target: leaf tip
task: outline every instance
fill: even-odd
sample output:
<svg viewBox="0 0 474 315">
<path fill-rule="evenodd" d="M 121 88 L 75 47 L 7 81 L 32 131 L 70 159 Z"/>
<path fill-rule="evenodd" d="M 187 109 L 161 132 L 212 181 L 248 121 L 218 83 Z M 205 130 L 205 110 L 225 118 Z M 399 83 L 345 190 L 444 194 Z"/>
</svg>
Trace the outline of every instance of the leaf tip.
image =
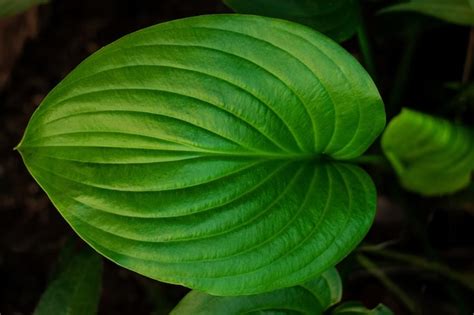
<svg viewBox="0 0 474 315">
<path fill-rule="evenodd" d="M 18 151 L 21 155 L 21 149 L 23 142 L 23 138 L 13 149 L 13 151 Z"/>
</svg>

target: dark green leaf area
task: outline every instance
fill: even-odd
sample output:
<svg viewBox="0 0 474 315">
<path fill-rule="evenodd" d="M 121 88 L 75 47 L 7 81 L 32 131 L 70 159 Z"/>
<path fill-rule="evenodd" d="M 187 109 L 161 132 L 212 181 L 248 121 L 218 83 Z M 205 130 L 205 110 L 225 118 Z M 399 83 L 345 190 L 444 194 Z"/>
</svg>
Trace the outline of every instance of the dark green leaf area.
<svg viewBox="0 0 474 315">
<path fill-rule="evenodd" d="M 218 295 L 233 295 L 259 293 L 294 285 L 311 279 L 346 256 L 363 237 L 371 224 L 375 209 L 374 185 L 363 170 L 345 161 L 360 156 L 383 129 L 385 119 L 382 101 L 371 79 L 356 60 L 331 40 L 310 29 L 290 22 L 254 16 L 221 15 L 197 17 L 161 24 L 129 35 L 102 49 L 82 63 L 48 95 L 32 117 L 19 148 L 28 169 L 75 231 L 98 251 L 120 265 L 161 281 L 180 284 Z"/>
<path fill-rule="evenodd" d="M 357 1 L 353 0 L 337 0 L 329 2 L 325 0 L 224 0 L 224 3 L 238 13 L 253 14 L 284 19 L 306 25 L 314 29 L 327 35 L 336 41 L 340 42 L 348 39 L 356 33 L 360 20 Z"/>
<path fill-rule="evenodd" d="M 416 12 L 430 16 L 452 23 L 463 25 L 474 26 L 474 4 L 472 0 L 412 0 L 408 2 L 404 2 L 390 6 L 382 10 L 381 13 L 403 11 L 409 11 Z"/>
<path fill-rule="evenodd" d="M 78 252 L 73 254 L 64 261 L 65 257 L 60 264 L 60 268 L 41 298 L 33 315 L 48 315 L 52 314 L 63 315 L 87 315 L 96 314 L 101 291 L 102 261 L 101 257 L 89 248 L 83 248 Z M 68 251 L 65 256 L 70 256 Z"/>
<path fill-rule="evenodd" d="M 349 301 L 351 302 L 346 302 L 336 307 L 331 313 L 333 315 L 392 315 L 394 314 L 389 308 L 382 304 L 377 305 L 375 308 L 371 309 L 367 308 L 359 302 L 353 301 Z"/>
<path fill-rule="evenodd" d="M 199 315 L 226 314 L 230 315 L 249 314 L 283 315 L 294 314 L 300 314 L 317 315 L 321 314 L 332 305 L 340 301 L 342 293 L 342 283 L 336 270 L 332 268 L 315 279 L 299 285 L 270 292 L 256 295 L 232 297 L 221 297 L 209 295 L 201 292 L 195 291 L 190 292 L 176 307 L 170 314 L 177 315 L 194 314 Z"/>
<path fill-rule="evenodd" d="M 382 145 L 384 152 L 394 167 L 403 186 L 408 189 L 426 195 L 440 195 L 455 192 L 467 186 L 471 180 L 471 175 L 474 168 L 474 131 L 464 126 L 454 124 L 449 121 L 407 109 L 405 109 L 391 121 L 382 138 Z"/>
<path fill-rule="evenodd" d="M 13 16 L 14 15 L 22 12 L 26 10 L 35 5 L 43 4 L 49 2 L 49 0 L 0 0 L 0 18 L 5 17 Z"/>
</svg>

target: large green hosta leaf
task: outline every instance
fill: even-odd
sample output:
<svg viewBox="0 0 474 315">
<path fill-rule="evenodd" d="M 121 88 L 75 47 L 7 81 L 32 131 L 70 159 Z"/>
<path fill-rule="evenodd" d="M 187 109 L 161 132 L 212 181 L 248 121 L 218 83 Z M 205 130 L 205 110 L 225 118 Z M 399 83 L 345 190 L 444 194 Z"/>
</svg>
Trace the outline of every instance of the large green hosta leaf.
<svg viewBox="0 0 474 315">
<path fill-rule="evenodd" d="M 320 315 L 327 309 L 341 300 L 342 294 L 342 284 L 339 275 L 335 269 L 331 268 L 315 279 L 299 285 L 270 292 L 256 295 L 232 297 L 221 297 L 209 295 L 198 291 L 193 291 L 187 294 L 170 314 L 173 315 L 211 315 L 224 314 L 229 315 L 252 314 L 297 314 Z"/>
<path fill-rule="evenodd" d="M 362 154 L 382 130 L 385 120 L 381 99 L 371 79 L 356 60 L 331 40 L 303 26 L 269 18 L 235 15 L 219 15 L 192 18 L 161 24 L 129 35 L 101 50 L 86 60 L 48 95 L 32 118 L 19 148 L 29 170 L 76 232 L 102 254 L 121 265 L 153 278 L 221 295 L 233 295 L 257 293 L 294 285 L 311 279 L 339 261 L 353 249 L 370 227 L 375 209 L 375 188 L 367 174 L 356 165 L 335 161 L 352 159 Z"/>
<path fill-rule="evenodd" d="M 329 36 L 333 39 L 340 42 L 348 39 L 353 36 L 356 32 L 360 22 L 359 10 L 357 0 L 334 0 L 330 1 L 324 0 L 223 0 L 225 4 L 238 13 L 253 14 L 285 19 L 306 25 Z"/>
<path fill-rule="evenodd" d="M 390 122 L 382 138 L 382 146 L 385 153 L 397 172 L 404 187 L 410 190 L 426 195 L 439 195 L 454 192 L 465 187 L 469 184 L 474 166 L 474 131 L 465 127 L 453 124 L 445 120 L 411 110 L 405 109 Z"/>
<path fill-rule="evenodd" d="M 384 9 L 380 13 L 402 11 L 412 11 L 438 18 L 452 23 L 464 25 L 474 25 L 474 4 L 473 0 L 411 0 L 411 1 L 394 5 Z"/>
</svg>

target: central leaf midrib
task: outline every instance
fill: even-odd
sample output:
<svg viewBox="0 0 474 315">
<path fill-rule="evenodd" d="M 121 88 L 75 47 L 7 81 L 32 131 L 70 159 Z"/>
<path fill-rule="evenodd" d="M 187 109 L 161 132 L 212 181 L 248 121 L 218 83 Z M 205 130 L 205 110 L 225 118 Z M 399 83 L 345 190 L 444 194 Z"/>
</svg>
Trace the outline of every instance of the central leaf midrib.
<svg viewBox="0 0 474 315">
<path fill-rule="evenodd" d="M 233 152 L 215 151 L 199 148 L 195 148 L 198 150 L 164 150 L 157 148 L 141 148 L 109 146 L 92 146 L 70 145 L 30 145 L 21 143 L 15 148 L 22 156 L 28 152 L 26 151 L 35 151 L 34 155 L 42 155 L 40 152 L 41 148 L 69 148 L 80 147 L 93 149 L 119 149 L 151 151 L 162 152 L 176 152 L 181 154 L 184 153 L 194 154 L 195 158 L 218 157 L 222 157 L 227 158 L 231 157 L 242 158 L 253 158 L 263 160 L 283 160 L 287 161 L 310 160 L 320 161 L 333 160 L 333 158 L 326 154 L 320 153 L 289 153 L 287 154 L 283 153 L 261 152 Z M 49 155 L 43 155 L 58 160 L 69 160 Z M 93 162 L 80 162 L 83 163 L 97 164 Z M 123 163 L 124 165 L 129 164 L 136 164 L 134 163 Z M 114 163 L 103 163 L 102 164 L 112 164 Z M 138 164 L 146 164 L 144 163 L 135 163 Z M 163 162 L 155 162 L 158 163 L 165 163 Z"/>
</svg>

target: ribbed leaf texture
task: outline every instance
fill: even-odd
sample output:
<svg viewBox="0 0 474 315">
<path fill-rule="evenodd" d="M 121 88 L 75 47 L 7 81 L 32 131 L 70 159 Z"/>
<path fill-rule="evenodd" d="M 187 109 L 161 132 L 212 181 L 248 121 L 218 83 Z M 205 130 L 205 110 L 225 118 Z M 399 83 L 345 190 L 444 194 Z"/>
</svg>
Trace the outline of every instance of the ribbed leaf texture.
<svg viewBox="0 0 474 315">
<path fill-rule="evenodd" d="M 458 125 L 453 124 L 448 121 L 408 109 L 404 110 L 390 122 L 382 138 L 382 146 L 385 154 L 397 172 L 403 186 L 408 189 L 424 195 L 438 195 L 455 192 L 467 186 L 471 179 L 471 174 L 474 169 L 474 130 Z"/>
<path fill-rule="evenodd" d="M 360 15 L 357 0 L 334 0 L 330 1 L 324 0 L 223 0 L 223 2 L 237 13 L 252 14 L 284 19 L 306 25 L 314 29 L 327 35 L 336 41 L 341 42 L 347 40 L 355 34 L 360 24 Z"/>
<path fill-rule="evenodd" d="M 75 231 L 95 249 L 118 264 L 150 277 L 220 295 L 236 295 L 258 293 L 295 285 L 313 278 L 345 257 L 364 236 L 371 225 L 375 210 L 375 189 L 369 176 L 356 165 L 335 161 L 353 159 L 363 153 L 385 126 L 385 118 L 382 101 L 371 79 L 355 59 L 331 40 L 308 28 L 294 23 L 262 17 L 237 15 L 218 15 L 190 18 L 157 25 L 129 35 L 102 49 L 81 64 L 47 96 L 32 118 L 19 148 L 28 169 Z"/>
<path fill-rule="evenodd" d="M 316 315 L 323 314 L 324 311 L 341 300 L 342 294 L 342 284 L 339 275 L 335 269 L 331 268 L 315 279 L 299 285 L 270 292 L 255 295 L 232 297 L 222 297 L 209 295 L 205 293 L 194 291 L 187 294 L 170 314 L 173 315 L 203 315 L 224 314 L 229 315 L 252 314 L 301 314 Z"/>
<path fill-rule="evenodd" d="M 63 256 L 63 261 L 60 262 L 60 269 L 41 298 L 33 315 L 92 315 L 97 313 L 98 304 L 101 290 L 102 264 L 102 258 L 90 248 L 83 248 L 79 252 L 73 253 L 67 253 L 68 257 Z"/>
<path fill-rule="evenodd" d="M 22 12 L 35 5 L 42 4 L 49 2 L 49 0 L 0 0 L 0 17 L 2 17 L 11 16 Z"/>
<path fill-rule="evenodd" d="M 412 0 L 408 2 L 393 5 L 382 10 L 381 13 L 401 11 L 411 11 L 420 13 L 453 23 L 463 25 L 474 25 L 474 4 L 473 0 Z"/>
</svg>

